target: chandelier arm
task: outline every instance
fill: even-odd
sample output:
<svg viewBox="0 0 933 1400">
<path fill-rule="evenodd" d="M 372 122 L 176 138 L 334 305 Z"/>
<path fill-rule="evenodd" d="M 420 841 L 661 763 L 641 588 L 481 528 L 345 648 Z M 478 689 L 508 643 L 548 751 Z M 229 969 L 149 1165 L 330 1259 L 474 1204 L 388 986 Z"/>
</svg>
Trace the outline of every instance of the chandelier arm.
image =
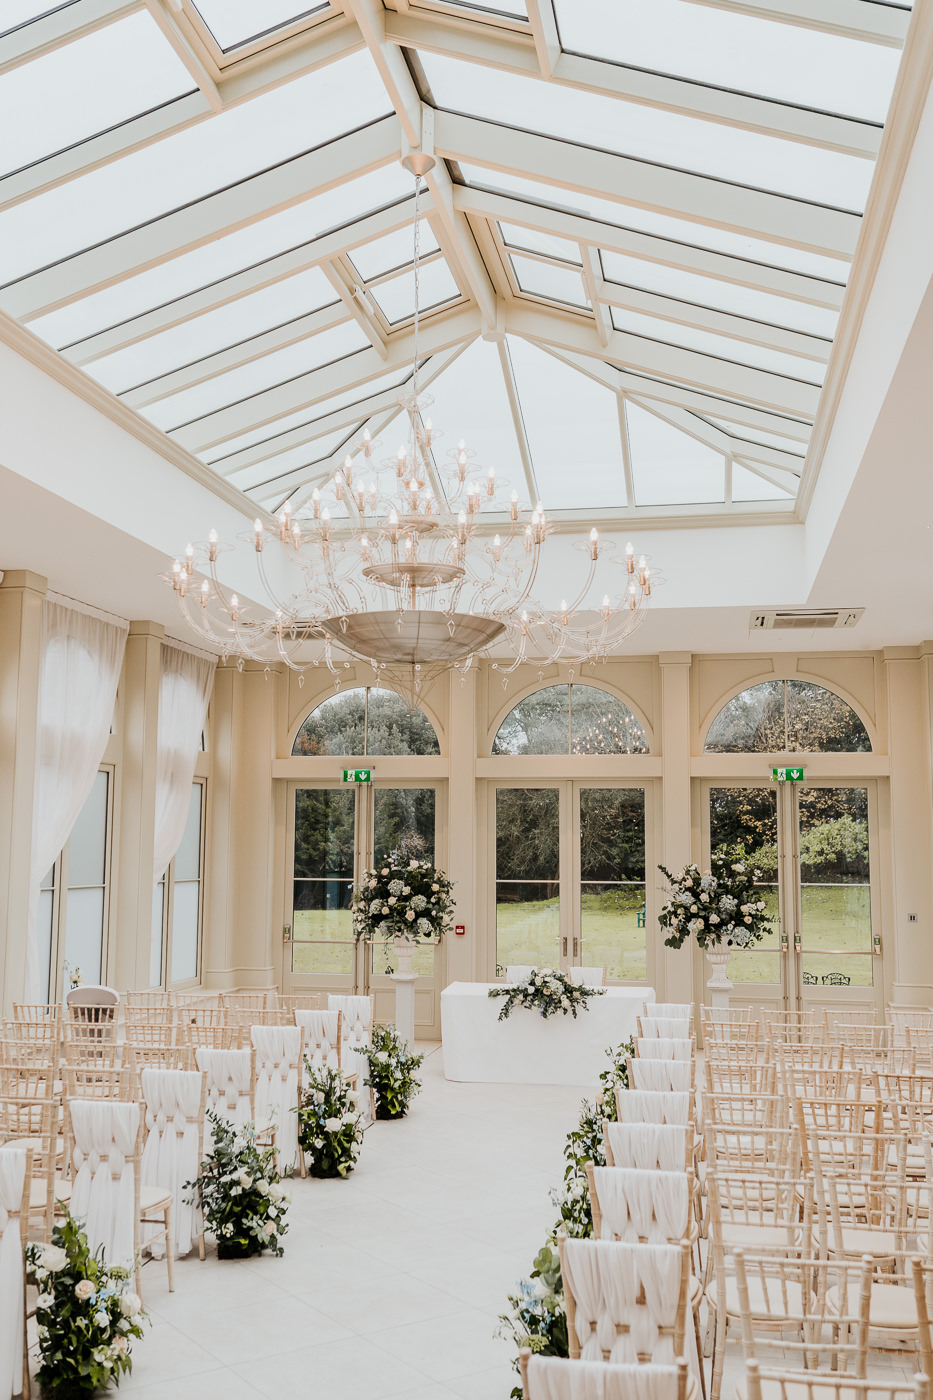
<svg viewBox="0 0 933 1400">
<path fill-rule="evenodd" d="M 572 617 L 575 613 L 579 611 L 583 602 L 590 590 L 594 581 L 596 573 L 596 565 L 597 561 L 591 559 L 589 571 L 585 583 L 576 598 L 565 611 L 568 617 Z"/>
<path fill-rule="evenodd" d="M 289 610 L 279 599 L 269 582 L 265 569 L 261 550 L 256 550 L 256 564 L 261 583 L 272 606 L 278 613 L 287 614 Z"/>
</svg>

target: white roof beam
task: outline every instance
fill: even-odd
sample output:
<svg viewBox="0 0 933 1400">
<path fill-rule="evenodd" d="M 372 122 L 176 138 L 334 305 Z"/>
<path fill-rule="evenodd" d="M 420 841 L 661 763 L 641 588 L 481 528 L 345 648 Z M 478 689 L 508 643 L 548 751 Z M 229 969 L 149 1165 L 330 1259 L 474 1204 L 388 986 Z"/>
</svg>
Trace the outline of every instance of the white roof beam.
<svg viewBox="0 0 933 1400">
<path fill-rule="evenodd" d="M 554 22 L 550 0 L 537 0 L 530 35 L 474 24 L 466 26 L 454 19 L 426 13 L 385 14 L 385 38 L 398 45 L 469 60 L 527 76 L 544 76 L 562 85 L 736 127 L 870 159 L 877 155 L 881 137 L 881 125 L 854 119 L 676 77 L 557 50 L 551 59 L 548 41 L 539 42 L 538 18 L 549 11 Z"/>
<path fill-rule="evenodd" d="M 453 113 L 438 111 L 435 118 L 435 144 L 437 152 L 447 157 L 473 163 L 506 173 L 520 171 L 524 176 L 566 189 L 618 200 L 624 190 L 625 203 L 833 256 L 851 257 L 862 221 L 858 215 L 664 166 Z"/>
<path fill-rule="evenodd" d="M 605 348 L 600 342 L 594 326 L 576 318 L 525 307 L 516 302 L 506 308 L 506 327 L 508 332 L 545 345 L 551 344 L 606 360 L 629 369 L 639 369 L 649 374 L 720 394 L 738 397 L 764 408 L 812 417 L 818 403 L 820 388 L 800 381 L 616 330 Z"/>
<path fill-rule="evenodd" d="M 551 0 L 527 0 L 528 17 L 534 40 L 534 47 L 539 70 L 543 77 L 552 77 L 561 54 L 560 39 L 554 10 Z"/>
<path fill-rule="evenodd" d="M 299 204 L 312 195 L 337 186 L 351 178 L 387 164 L 398 150 L 398 123 L 390 115 L 352 133 L 210 195 L 11 283 L 0 291 L 0 302 L 7 313 L 24 320 L 51 311 L 196 247 L 205 245 L 224 233 L 252 224 L 279 210 Z"/>
<path fill-rule="evenodd" d="M 612 319 L 605 298 L 601 296 L 602 275 L 597 252 L 591 247 L 581 248 L 582 264 L 582 274 L 587 296 L 594 314 L 600 340 L 603 345 L 608 345 L 613 331 Z"/>
<path fill-rule="evenodd" d="M 905 41 L 911 12 L 900 5 L 883 3 L 864 4 L 862 0 L 693 0 L 698 4 L 828 32 L 890 47 L 901 47 Z"/>
<path fill-rule="evenodd" d="M 727 455 L 734 455 L 741 444 L 727 432 L 705 421 L 697 415 L 675 405 L 664 405 L 655 400 L 644 400 L 635 395 L 628 395 L 631 400 L 708 446 Z M 803 467 L 803 458 L 770 447 L 762 447 L 760 451 L 762 455 L 761 460 L 799 477 Z"/>
<path fill-rule="evenodd" d="M 376 319 L 373 309 L 365 296 L 357 297 L 356 291 L 361 290 L 357 284 L 350 284 L 345 269 L 339 262 L 327 262 L 322 265 L 322 271 L 338 295 L 345 309 L 367 335 L 373 347 L 384 361 L 387 357 L 386 338 Z"/>
<path fill-rule="evenodd" d="M 335 393 L 362 384 L 396 367 L 403 372 L 410 365 L 414 347 L 412 328 L 390 337 L 387 360 L 383 361 L 374 349 L 363 350 L 332 365 L 322 367 L 222 408 L 191 423 L 179 426 L 172 434 L 173 439 L 193 452 L 203 452 L 217 444 L 316 403 L 324 402 Z M 481 328 L 475 308 L 465 306 L 456 312 L 427 319 L 419 330 L 419 348 L 423 355 L 431 355 L 476 335 Z"/>
<path fill-rule="evenodd" d="M 181 31 L 164 0 L 145 0 L 145 6 L 213 110 L 220 111 L 224 105 L 218 88 L 219 70 L 204 50 Z"/>
<path fill-rule="evenodd" d="M 454 187 L 454 205 L 467 213 L 544 231 L 576 241 L 583 247 L 599 248 L 698 273 L 731 283 L 750 287 L 834 310 L 840 310 L 845 290 L 844 284 L 831 282 L 592 219 L 585 214 L 542 205 L 518 195 L 512 196 L 458 185 Z M 848 270 L 848 262 L 840 264 L 840 278 L 844 278 Z M 555 202 L 569 196 L 565 192 L 555 190 Z M 619 204 L 619 219 L 625 220 L 625 206 Z"/>
<path fill-rule="evenodd" d="M 0 74 L 55 50 L 74 40 L 99 29 L 142 8 L 144 0 L 81 0 L 80 4 L 61 4 L 50 13 L 15 28 L 0 40 Z"/>
<path fill-rule="evenodd" d="M 617 403 L 621 454 L 622 458 L 627 508 L 634 509 L 636 502 L 635 497 L 634 476 L 629 439 L 624 396 L 620 393 L 616 394 Z"/>
<path fill-rule="evenodd" d="M 530 446 L 527 436 L 521 404 L 507 343 L 503 335 L 497 342 L 497 348 L 522 464 L 526 487 L 531 502 L 536 503 L 539 498 L 539 493 Z"/>
<path fill-rule="evenodd" d="M 791 479 L 786 474 L 756 462 L 748 461 L 735 456 L 731 459 L 734 464 L 741 467 L 769 483 L 788 493 L 792 496 L 796 493 L 797 482 Z"/>
</svg>

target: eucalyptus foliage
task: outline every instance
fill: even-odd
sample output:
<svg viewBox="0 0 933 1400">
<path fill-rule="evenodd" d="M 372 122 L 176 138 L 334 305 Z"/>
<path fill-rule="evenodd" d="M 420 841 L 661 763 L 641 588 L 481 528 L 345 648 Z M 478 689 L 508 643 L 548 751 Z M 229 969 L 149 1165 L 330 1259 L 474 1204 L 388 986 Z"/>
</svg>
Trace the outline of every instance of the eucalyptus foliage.
<svg viewBox="0 0 933 1400">
<path fill-rule="evenodd" d="M 377 1027 L 373 1029 L 371 1046 L 359 1046 L 356 1052 L 367 1060 L 370 1072 L 364 1083 L 373 1089 L 375 1096 L 375 1117 L 380 1120 L 389 1120 L 403 1117 L 407 1112 L 411 1100 L 423 1087 L 415 1072 L 423 1062 L 424 1054 L 409 1053 L 407 1042 L 402 1042 L 393 1026 Z"/>
</svg>

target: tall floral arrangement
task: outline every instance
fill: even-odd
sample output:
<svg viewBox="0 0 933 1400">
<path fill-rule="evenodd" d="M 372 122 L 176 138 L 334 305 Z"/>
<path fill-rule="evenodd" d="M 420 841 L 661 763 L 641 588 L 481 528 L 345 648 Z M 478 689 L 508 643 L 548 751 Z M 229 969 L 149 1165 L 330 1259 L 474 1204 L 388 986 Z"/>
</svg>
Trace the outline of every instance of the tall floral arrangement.
<svg viewBox="0 0 933 1400">
<path fill-rule="evenodd" d="M 375 1097 L 375 1117 L 380 1120 L 389 1120 L 402 1117 L 407 1113 L 410 1101 L 421 1089 L 422 1085 L 415 1072 L 425 1060 L 423 1053 L 411 1053 L 406 1042 L 402 1042 L 393 1026 L 377 1026 L 373 1028 L 371 1045 L 358 1047 L 357 1053 L 368 1061 L 369 1071 L 365 1084 L 373 1090 Z"/>
<path fill-rule="evenodd" d="M 247 1257 L 268 1251 L 280 1257 L 284 1252 L 281 1239 L 287 1230 L 288 1193 L 281 1185 L 275 1165 L 275 1148 L 258 1145 L 254 1123 L 234 1125 L 220 1114 L 210 1111 L 206 1114 L 213 1128 L 212 1150 L 202 1162 L 198 1179 L 184 1184 L 195 1191 L 209 1231 L 216 1236 L 219 1258 Z"/>
<path fill-rule="evenodd" d="M 60 1222 L 53 1227 L 51 1244 L 29 1244 L 26 1248 L 26 1264 L 29 1276 L 37 1284 L 36 1317 L 40 1357 L 37 1378 L 42 1394 L 52 1400 L 84 1400 L 114 1383 L 132 1370 L 131 1341 L 142 1337 L 146 1318 L 139 1296 L 129 1288 L 129 1270 L 106 1262 L 102 1246 L 95 1255 L 90 1250 L 86 1235 L 68 1212 Z"/>
<path fill-rule="evenodd" d="M 452 928 L 454 915 L 453 884 L 445 873 L 426 860 L 406 859 L 395 851 L 376 868 L 364 872 L 352 902 L 354 936 L 357 941 L 382 939 L 387 955 L 395 938 L 426 942 L 440 940 Z"/>
<path fill-rule="evenodd" d="M 359 1094 L 343 1078 L 339 1070 L 326 1066 L 315 1070 L 306 1059 L 305 1080 L 299 1097 L 299 1145 L 304 1154 L 309 1175 L 320 1178 L 346 1178 L 356 1165 L 363 1138 L 362 1116 L 358 1106 Z"/>
<path fill-rule="evenodd" d="M 542 1356 L 568 1357 L 568 1332 L 559 1256 L 556 1239 L 551 1235 L 535 1257 L 530 1278 L 519 1281 L 514 1292 L 507 1296 L 509 1310 L 500 1316 L 497 1335 L 513 1341 L 519 1350 L 526 1348 Z M 522 1390 L 518 1385 L 509 1394 L 521 1400 Z M 514 1364 L 518 1370 L 517 1358 Z"/>
<path fill-rule="evenodd" d="M 687 865 L 676 877 L 663 866 L 657 867 L 669 882 L 671 897 L 660 910 L 659 923 L 668 935 L 665 939 L 666 946 L 679 949 L 691 934 L 703 950 L 724 947 L 744 948 L 761 939 L 773 922 L 755 884 L 761 873 L 749 867 L 742 850 L 712 856 L 710 871 L 702 873 L 696 864 Z"/>
</svg>

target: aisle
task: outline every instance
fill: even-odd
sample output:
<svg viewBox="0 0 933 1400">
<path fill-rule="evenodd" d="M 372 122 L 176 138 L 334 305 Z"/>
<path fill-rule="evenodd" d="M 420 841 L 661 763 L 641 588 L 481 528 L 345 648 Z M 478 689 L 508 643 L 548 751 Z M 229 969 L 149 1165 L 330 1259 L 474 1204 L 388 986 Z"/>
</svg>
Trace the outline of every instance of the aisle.
<svg viewBox="0 0 933 1400">
<path fill-rule="evenodd" d="M 509 1346 L 492 1335 L 507 1292 L 526 1273 L 555 1215 L 547 1191 L 562 1175 L 561 1146 L 583 1093 L 575 1088 L 455 1084 L 445 1081 L 439 1046 L 426 1047 L 423 1090 L 404 1123 L 374 1125 L 367 1133 L 359 1166 L 347 1182 L 295 1181 L 285 1257 L 219 1264 L 212 1250 L 203 1265 L 195 1256 L 176 1264 L 176 1293 L 167 1294 L 164 1265 L 146 1265 L 143 1281 L 153 1325 L 135 1349 L 134 1373 L 119 1389 L 141 1400 L 245 1400 L 294 1394 L 314 1400 L 450 1400 L 505 1400 L 513 1383 Z"/>
</svg>

